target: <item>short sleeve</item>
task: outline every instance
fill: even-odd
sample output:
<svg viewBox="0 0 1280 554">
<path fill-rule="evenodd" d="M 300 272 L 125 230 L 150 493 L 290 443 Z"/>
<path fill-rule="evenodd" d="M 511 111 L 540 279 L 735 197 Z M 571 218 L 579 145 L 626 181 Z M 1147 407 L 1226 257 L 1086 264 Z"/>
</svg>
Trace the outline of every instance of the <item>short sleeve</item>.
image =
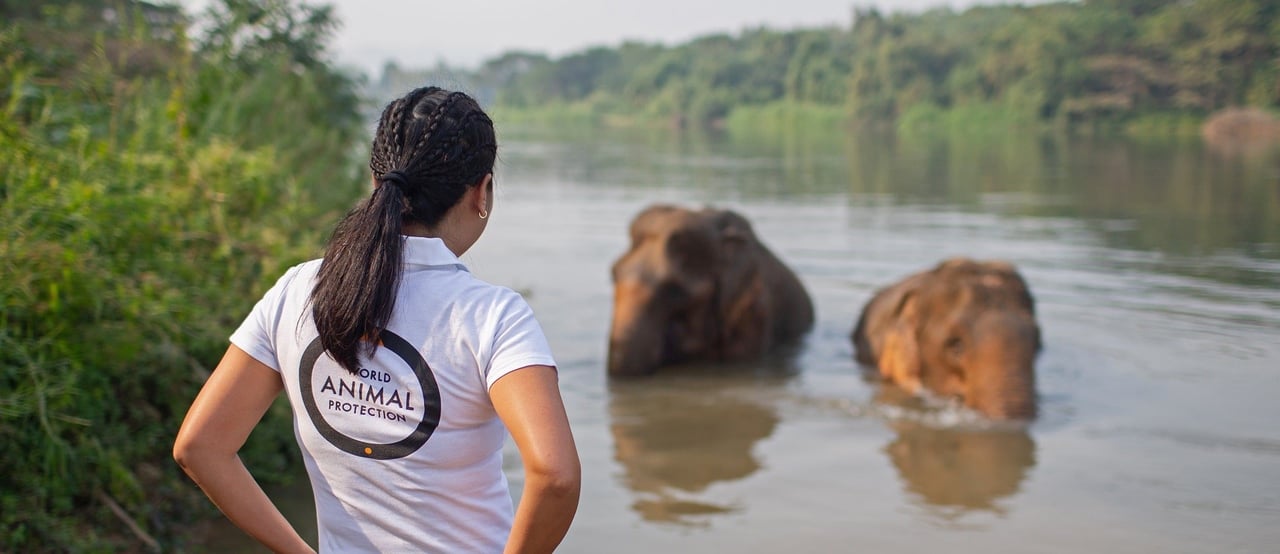
<svg viewBox="0 0 1280 554">
<path fill-rule="evenodd" d="M 258 302 L 246 318 L 230 337 L 230 342 L 258 361 L 279 372 L 280 368 L 277 355 L 275 331 L 283 310 L 286 290 L 300 268 L 296 266 L 286 271 Z"/>
<path fill-rule="evenodd" d="M 491 387 L 501 377 L 515 370 L 534 365 L 543 365 L 552 367 L 556 365 L 547 340 L 540 325 L 536 319 L 531 308 L 523 298 L 513 291 L 509 291 L 509 297 L 502 303 L 491 356 L 485 372 L 486 388 Z"/>
</svg>

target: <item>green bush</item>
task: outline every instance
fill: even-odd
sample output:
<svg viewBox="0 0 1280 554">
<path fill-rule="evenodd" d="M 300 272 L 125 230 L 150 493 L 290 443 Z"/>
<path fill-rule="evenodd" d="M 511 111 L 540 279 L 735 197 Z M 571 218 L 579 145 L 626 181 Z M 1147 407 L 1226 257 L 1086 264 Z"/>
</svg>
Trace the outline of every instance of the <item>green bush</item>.
<svg viewBox="0 0 1280 554">
<path fill-rule="evenodd" d="M 1049 126 L 1047 122 L 1041 121 L 1032 115 L 1006 104 L 988 103 L 966 104 L 945 109 L 931 103 L 919 103 L 908 108 L 899 119 L 896 125 L 898 132 L 906 135 L 993 136 L 1030 130 L 1042 130 Z"/>
<path fill-rule="evenodd" d="M 350 159 L 361 136 L 353 81 L 316 59 L 306 64 L 280 45 L 326 37 L 297 27 L 268 43 L 221 48 L 210 36 L 279 24 L 290 16 L 318 11 L 277 2 L 228 2 L 215 7 L 209 38 L 193 46 L 185 31 L 186 18 L 174 9 L 130 2 L 96 5 L 51 3 L 38 13 L 3 13 L 0 46 L 0 321 L 0 524 L 0 551 L 136 551 L 142 543 L 181 547 L 183 522 L 210 509 L 169 458 L 174 434 L 192 398 L 227 346 L 227 337 L 263 291 L 285 267 L 317 255 L 325 231 L 361 191 L 360 164 Z M 265 480 L 281 478 L 296 460 L 286 405 L 279 405 L 255 435 L 244 456 Z M 128 532 L 114 506 L 138 528 Z M 256 18 L 242 17 L 245 10 L 260 10 Z M 323 31 L 324 18 L 309 21 Z"/>
<path fill-rule="evenodd" d="M 842 130 L 848 127 L 849 119 L 843 108 L 839 106 L 781 101 L 758 105 L 735 106 L 727 117 L 726 125 L 731 131 L 737 129 L 762 131 L 775 130 L 781 128 L 828 129 Z"/>
<path fill-rule="evenodd" d="M 1173 140 L 1189 139 L 1198 137 L 1205 118 L 1195 113 L 1172 112 L 1155 112 L 1136 115 L 1126 121 L 1123 129 L 1125 134 L 1131 137 L 1148 140 L 1158 139 Z"/>
</svg>

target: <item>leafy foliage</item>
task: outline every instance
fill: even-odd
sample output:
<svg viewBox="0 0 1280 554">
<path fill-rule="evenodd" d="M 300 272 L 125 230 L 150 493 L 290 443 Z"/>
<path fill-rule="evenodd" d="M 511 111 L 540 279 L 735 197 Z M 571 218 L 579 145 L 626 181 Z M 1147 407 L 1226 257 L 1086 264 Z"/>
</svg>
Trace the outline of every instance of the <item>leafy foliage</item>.
<svg viewBox="0 0 1280 554">
<path fill-rule="evenodd" d="M 850 27 L 785 31 L 751 29 L 736 35 L 709 35 L 672 47 L 627 42 L 615 48 L 596 47 L 555 59 L 529 54 L 508 54 L 488 62 L 474 76 L 481 88 L 496 87 L 501 106 L 529 111 L 560 105 L 584 105 L 600 119 L 627 113 L 627 119 L 678 125 L 717 125 L 736 109 L 778 103 L 843 107 L 842 118 L 863 124 L 941 122 L 943 126 L 975 123 L 973 114 L 991 114 L 993 119 L 975 121 L 998 127 L 1052 124 L 1123 127 L 1125 121 L 1171 112 L 1198 117 L 1235 104 L 1271 108 L 1280 106 L 1280 3 L 1275 0 L 1094 0 L 1019 6 L 975 7 L 962 12 L 941 9 L 915 14 L 884 14 L 872 9 L 857 9 Z M 953 118 L 940 115 L 956 109 L 968 114 Z"/>
<path fill-rule="evenodd" d="M 275 1 L 228 0 L 211 8 L 207 36 L 193 44 L 187 35 L 187 17 L 175 9 L 128 1 L 46 3 L 38 10 L 4 3 L 0 36 L 0 226 L 0 492 L 0 551 L 136 550 L 143 534 L 171 547 L 191 507 L 206 506 L 168 457 L 175 432 L 198 387 L 226 348 L 226 338 L 262 291 L 285 267 L 318 254 L 323 232 L 361 191 L 360 166 L 350 158 L 361 132 L 353 78 L 334 71 L 321 56 L 333 23 L 331 12 Z M 268 481 L 296 459 L 285 405 L 279 405 L 244 454 Z M 131 535 L 107 506 L 115 502 L 140 530 Z"/>
</svg>

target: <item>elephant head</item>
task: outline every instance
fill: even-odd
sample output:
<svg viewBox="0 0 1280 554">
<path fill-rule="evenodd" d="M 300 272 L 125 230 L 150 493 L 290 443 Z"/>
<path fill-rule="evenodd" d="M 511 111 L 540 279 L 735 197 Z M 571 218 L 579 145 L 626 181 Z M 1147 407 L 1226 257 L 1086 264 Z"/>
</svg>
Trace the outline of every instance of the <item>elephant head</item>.
<svg viewBox="0 0 1280 554">
<path fill-rule="evenodd" d="M 762 354 L 777 345 L 802 336 L 813 324 L 813 308 L 808 295 L 796 277 L 757 238 L 747 220 L 735 212 L 711 209 L 695 211 L 673 206 L 660 205 L 648 207 L 635 217 L 630 227 L 631 246 L 612 266 L 615 297 L 607 367 L 611 375 L 651 374 L 660 365 L 688 360 L 743 360 Z"/>
<path fill-rule="evenodd" d="M 876 368 L 880 376 L 915 394 L 925 389 L 937 395 L 962 399 L 965 405 L 993 419 L 1031 419 L 1036 413 L 1034 362 L 1040 348 L 1040 334 L 1034 311 L 1034 302 L 1025 282 L 1012 265 L 1000 261 L 982 262 L 960 258 L 945 261 L 931 270 L 911 276 L 877 293 L 864 309 L 853 334 L 858 361 Z"/>
</svg>

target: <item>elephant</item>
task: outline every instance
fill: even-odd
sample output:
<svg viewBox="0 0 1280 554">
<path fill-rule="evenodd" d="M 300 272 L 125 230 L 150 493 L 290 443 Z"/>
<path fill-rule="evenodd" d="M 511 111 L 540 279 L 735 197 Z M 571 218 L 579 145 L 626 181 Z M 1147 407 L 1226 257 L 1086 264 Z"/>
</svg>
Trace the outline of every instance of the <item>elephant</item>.
<svg viewBox="0 0 1280 554">
<path fill-rule="evenodd" d="M 965 406 L 994 420 L 1029 420 L 1037 415 L 1034 362 L 1041 348 L 1040 331 L 1035 315 L 1034 301 L 1026 283 L 1013 265 L 1003 261 L 978 261 L 966 258 L 947 259 L 929 270 L 911 275 L 877 292 L 864 307 L 851 337 L 855 347 L 857 361 L 875 370 L 873 374 L 916 395 L 927 391 L 938 396 L 962 399 Z"/>
<path fill-rule="evenodd" d="M 697 210 L 668 205 L 653 205 L 641 211 L 630 224 L 631 247 L 612 265 L 614 301 L 607 367 L 610 376 L 650 375 L 663 365 L 695 360 L 738 361 L 759 357 L 779 346 L 795 342 L 812 328 L 814 320 L 812 300 L 797 276 L 760 242 L 746 218 L 732 211 L 708 208 Z"/>
</svg>

